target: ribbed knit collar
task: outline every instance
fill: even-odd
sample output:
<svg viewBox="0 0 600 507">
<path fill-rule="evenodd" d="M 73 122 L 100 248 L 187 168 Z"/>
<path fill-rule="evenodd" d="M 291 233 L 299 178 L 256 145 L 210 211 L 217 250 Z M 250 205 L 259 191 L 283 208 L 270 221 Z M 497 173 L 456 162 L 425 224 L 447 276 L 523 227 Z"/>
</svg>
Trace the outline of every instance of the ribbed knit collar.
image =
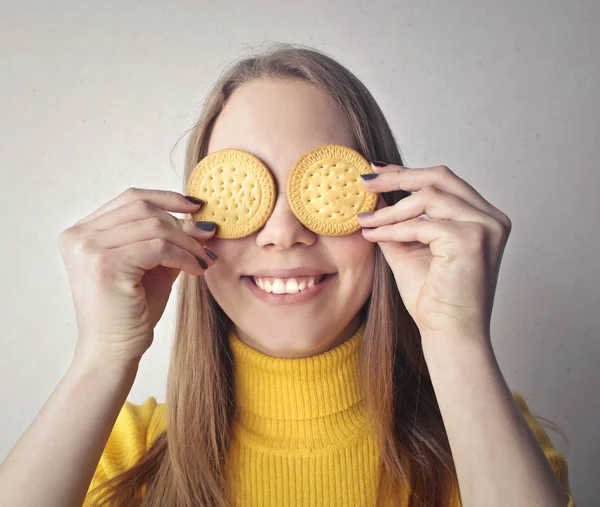
<svg viewBox="0 0 600 507">
<path fill-rule="evenodd" d="M 365 327 L 364 321 L 352 337 L 341 344 L 323 353 L 303 358 L 282 358 L 269 356 L 252 348 L 240 340 L 234 332 L 230 333 L 229 340 L 234 362 L 235 387 L 238 423 L 257 441 L 280 447 L 290 446 L 305 449 L 339 444 L 341 440 L 351 438 L 365 426 L 364 398 L 358 378 L 359 354 Z"/>
</svg>

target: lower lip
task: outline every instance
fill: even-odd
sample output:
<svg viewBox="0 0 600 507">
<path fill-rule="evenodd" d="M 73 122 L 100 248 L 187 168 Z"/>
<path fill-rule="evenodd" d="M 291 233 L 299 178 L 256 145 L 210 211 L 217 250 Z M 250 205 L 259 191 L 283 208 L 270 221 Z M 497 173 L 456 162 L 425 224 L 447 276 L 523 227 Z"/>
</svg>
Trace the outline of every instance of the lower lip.
<svg viewBox="0 0 600 507">
<path fill-rule="evenodd" d="M 303 303 L 313 298 L 328 286 L 336 275 L 337 274 L 328 274 L 322 282 L 295 294 L 280 294 L 268 293 L 256 286 L 250 277 L 243 276 L 243 281 L 255 296 L 266 303 L 275 306 L 284 306 Z"/>
</svg>

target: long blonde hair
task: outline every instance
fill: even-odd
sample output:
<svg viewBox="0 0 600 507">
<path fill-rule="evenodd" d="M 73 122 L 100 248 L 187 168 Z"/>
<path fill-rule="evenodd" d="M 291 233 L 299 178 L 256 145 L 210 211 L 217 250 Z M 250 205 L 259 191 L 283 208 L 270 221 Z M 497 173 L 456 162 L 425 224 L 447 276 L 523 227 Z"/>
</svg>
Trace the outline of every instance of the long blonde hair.
<svg viewBox="0 0 600 507">
<path fill-rule="evenodd" d="M 233 369 L 227 338 L 233 324 L 211 295 L 204 279 L 182 272 L 177 295 L 177 323 L 169 370 L 165 406 L 166 428 L 135 466 L 101 485 L 106 493 L 100 505 L 157 507 L 165 505 L 187 507 L 231 505 L 225 484 L 225 463 L 235 411 Z M 360 377 L 364 385 L 368 412 L 376 430 L 382 465 L 377 505 L 385 498 L 397 496 L 400 487 L 409 492 L 409 506 L 443 507 L 459 486 L 447 436 L 423 355 L 418 329 L 403 304 L 391 271 L 380 250 L 376 247 L 375 274 L 372 293 L 361 311 L 367 322 L 360 354 Z M 404 164 L 391 130 L 378 104 L 358 78 L 330 57 L 314 49 L 299 45 L 275 43 L 255 55 L 235 62 L 225 70 L 209 93 L 187 143 L 184 185 L 192 169 L 206 154 L 212 127 L 228 98 L 241 85 L 260 78 L 299 79 L 313 84 L 331 96 L 353 131 L 361 154 L 368 160 L 381 160 L 396 164 Z M 389 206 L 407 194 L 399 191 L 382 194 Z"/>
</svg>

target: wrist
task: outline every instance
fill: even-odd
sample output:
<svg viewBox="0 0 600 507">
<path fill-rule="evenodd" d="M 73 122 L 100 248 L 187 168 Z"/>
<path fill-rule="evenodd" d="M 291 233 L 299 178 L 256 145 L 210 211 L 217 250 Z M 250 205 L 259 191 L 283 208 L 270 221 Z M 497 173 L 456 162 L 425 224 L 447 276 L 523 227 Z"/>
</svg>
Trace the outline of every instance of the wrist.
<svg viewBox="0 0 600 507">
<path fill-rule="evenodd" d="M 114 344 L 105 338 L 87 334 L 79 336 L 73 356 L 72 362 L 83 367 L 107 369 L 108 370 L 122 370 L 129 371 L 133 369 L 137 369 L 145 350 L 141 352 L 136 348 L 123 344 L 118 343 Z"/>
<path fill-rule="evenodd" d="M 439 357 L 442 361 L 446 361 L 450 360 L 452 356 L 465 357 L 471 357 L 476 356 L 483 357 L 488 359 L 494 357 L 494 352 L 491 343 L 491 336 L 487 333 L 480 332 L 471 334 L 459 333 L 427 333 L 421 336 L 421 341 L 424 356 L 426 360 L 430 359 L 435 360 Z"/>
<path fill-rule="evenodd" d="M 108 375 L 119 378 L 131 376 L 136 376 L 141 358 L 124 358 L 112 357 L 97 353 L 84 353 L 81 351 L 76 351 L 71 362 L 70 369 L 77 371 L 81 371 L 95 373 L 99 375 Z"/>
</svg>

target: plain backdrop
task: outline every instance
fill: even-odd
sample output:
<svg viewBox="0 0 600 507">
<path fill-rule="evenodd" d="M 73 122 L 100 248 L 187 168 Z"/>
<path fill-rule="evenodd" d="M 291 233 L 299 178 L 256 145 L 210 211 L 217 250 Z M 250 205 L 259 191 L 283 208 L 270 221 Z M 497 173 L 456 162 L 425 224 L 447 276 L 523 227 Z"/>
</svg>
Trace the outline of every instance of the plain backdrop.
<svg viewBox="0 0 600 507">
<path fill-rule="evenodd" d="M 341 61 L 367 85 L 387 116 L 409 168 L 446 164 L 510 217 L 514 225 L 503 260 L 493 314 L 493 346 L 510 388 L 523 393 L 533 412 L 557 423 L 567 433 L 568 442 L 552 431 L 549 436 L 568 459 L 572 489 L 579 506 L 592 506 L 599 496 L 600 344 L 600 270 L 599 265 L 600 119 L 600 5 L 596 0 L 572 1 L 389 0 L 364 2 L 335 0 L 295 2 L 122 1 L 3 2 L 0 23 L 0 143 L 2 190 L 0 201 L 1 266 L 0 337 L 0 459 L 4 458 L 58 383 L 70 363 L 77 338 L 71 294 L 56 241 L 61 231 L 131 186 L 182 191 L 182 162 L 186 136 L 178 142 L 194 121 L 209 88 L 226 64 L 277 40 L 314 46 Z M 174 297 L 156 330 L 155 342 L 144 357 L 129 400 L 138 404 L 151 395 L 164 402 L 168 361 L 174 323 Z"/>
</svg>

